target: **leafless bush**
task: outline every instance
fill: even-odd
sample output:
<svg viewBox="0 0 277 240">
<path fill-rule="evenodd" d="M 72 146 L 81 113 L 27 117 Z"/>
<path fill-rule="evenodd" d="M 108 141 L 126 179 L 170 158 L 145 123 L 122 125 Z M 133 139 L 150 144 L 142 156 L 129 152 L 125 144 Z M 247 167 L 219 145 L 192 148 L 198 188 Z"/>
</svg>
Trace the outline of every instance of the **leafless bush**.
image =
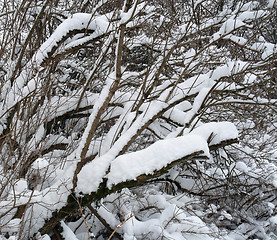
<svg viewBox="0 0 277 240">
<path fill-rule="evenodd" d="M 15 234 L 18 239 L 49 239 L 60 239 L 69 235 L 74 238 L 87 239 L 94 234 L 96 240 L 108 233 L 119 239 L 149 239 L 176 238 L 171 229 L 177 229 L 184 238 L 194 234 L 217 237 L 219 233 L 215 227 L 209 225 L 209 221 L 224 229 L 223 234 L 231 230 L 252 237 L 265 238 L 275 233 L 274 224 L 277 179 L 275 163 L 276 121 L 276 40 L 274 34 L 277 28 L 270 24 L 276 20 L 276 2 L 232 1 L 145 1 L 141 0 L 109 1 L 6 1 L 1 2 L 0 26 L 0 83 L 1 92 L 0 101 L 0 205 L 0 229 L 2 236 Z M 157 223 L 159 218 L 159 232 L 149 227 L 143 234 L 139 229 L 139 223 L 147 225 L 147 220 Z M 258 221 L 266 221 L 263 231 L 251 231 Z"/>
</svg>

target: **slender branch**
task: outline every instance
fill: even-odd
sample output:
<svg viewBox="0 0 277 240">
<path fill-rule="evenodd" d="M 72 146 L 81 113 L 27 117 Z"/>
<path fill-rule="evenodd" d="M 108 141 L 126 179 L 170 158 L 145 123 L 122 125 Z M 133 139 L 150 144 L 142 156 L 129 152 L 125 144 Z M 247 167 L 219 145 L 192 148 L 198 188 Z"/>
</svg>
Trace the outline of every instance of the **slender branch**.
<svg viewBox="0 0 277 240">
<path fill-rule="evenodd" d="M 116 236 L 119 240 L 120 240 L 124 239 L 116 232 L 117 228 L 114 231 L 112 228 L 106 221 L 97 211 L 97 210 L 93 208 L 91 204 L 87 204 L 89 205 L 86 205 L 90 210 L 97 218 L 106 228 L 111 234 Z"/>
</svg>

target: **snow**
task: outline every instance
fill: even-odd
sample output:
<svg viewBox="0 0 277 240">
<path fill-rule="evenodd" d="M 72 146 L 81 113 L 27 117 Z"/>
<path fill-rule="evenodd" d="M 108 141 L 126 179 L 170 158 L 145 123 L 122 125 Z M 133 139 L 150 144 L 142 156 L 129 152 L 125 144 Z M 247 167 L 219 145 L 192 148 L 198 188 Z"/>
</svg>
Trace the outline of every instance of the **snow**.
<svg viewBox="0 0 277 240">
<path fill-rule="evenodd" d="M 39 159 L 36 159 L 32 165 L 32 168 L 38 170 L 46 167 L 49 166 L 49 161 L 46 161 L 48 160 L 41 158 L 37 158 Z"/>
<path fill-rule="evenodd" d="M 124 132 L 121 136 L 113 145 L 108 152 L 98 158 L 94 159 L 93 161 L 89 163 L 82 169 L 78 175 L 78 183 L 76 189 L 76 193 L 82 192 L 83 193 L 90 193 L 97 190 L 99 185 L 102 181 L 105 174 L 109 167 L 110 162 L 117 157 L 120 152 L 124 147 L 137 132 L 142 126 L 150 120 L 165 107 L 168 106 L 163 102 L 158 101 L 154 101 L 149 104 L 148 108 L 145 109 L 141 115 L 137 117 L 136 121 L 134 121 L 131 127 Z M 78 148 L 77 151 L 81 151 Z M 85 133 L 82 135 L 85 136 Z M 93 172 L 93 178 L 92 174 Z"/>
<path fill-rule="evenodd" d="M 76 13 L 61 23 L 47 41 L 42 44 L 42 45 L 35 56 L 34 61 L 35 62 L 39 65 L 43 62 L 45 58 L 47 58 L 49 53 L 51 52 L 53 48 L 58 46 L 58 44 L 69 32 L 77 29 L 81 30 L 82 29 L 95 30 L 97 35 L 99 35 L 104 33 L 109 30 L 108 29 L 109 24 L 108 23 L 108 19 L 104 16 L 100 16 L 96 18 L 93 18 L 92 14 L 82 13 Z"/>
<path fill-rule="evenodd" d="M 163 115 L 168 118 L 169 118 L 175 122 L 180 124 L 185 125 L 187 122 L 186 117 L 187 119 L 187 113 L 184 113 L 186 112 L 179 110 L 177 107 L 168 111 Z M 188 109 L 185 110 L 191 109 L 189 108 L 192 106 L 188 105 Z"/>
<path fill-rule="evenodd" d="M 275 0 L 269 0 L 268 5 L 267 7 L 270 8 L 272 8 L 277 5 L 277 1 Z"/>
<path fill-rule="evenodd" d="M 244 83 L 247 84 L 253 84 L 257 78 L 257 76 L 251 73 L 247 73 L 249 74 L 246 74 L 244 78 L 245 78 Z"/>
<path fill-rule="evenodd" d="M 192 109 L 195 113 L 199 110 L 201 106 L 204 102 L 206 98 L 210 92 L 210 88 L 205 87 L 201 89 L 199 93 L 196 97 L 194 101 Z"/>
<path fill-rule="evenodd" d="M 196 181 L 195 183 L 195 180 L 187 178 L 177 178 L 178 181 L 183 189 L 192 190 L 195 185 Z"/>
<path fill-rule="evenodd" d="M 272 182 L 273 186 L 277 188 L 277 178 L 276 178 L 272 180 Z"/>
<path fill-rule="evenodd" d="M 47 188 L 40 192 L 35 190 L 30 202 L 31 207 L 27 208 L 25 215 L 28 216 L 32 216 L 32 218 L 25 224 L 24 228 L 26 231 L 30 229 L 30 233 L 31 235 L 37 232 L 45 223 L 45 219 L 49 219 L 52 215 L 52 213 L 66 205 L 67 201 L 67 198 L 70 193 L 69 193 L 68 189 L 72 188 L 71 182 L 65 182 L 64 179 L 58 179 L 58 181 L 51 186 L 52 187 Z M 25 203 L 27 203 L 30 198 L 26 198 Z M 31 190 L 28 195 L 31 196 Z M 65 178 L 67 176 L 61 176 Z M 24 204 L 23 202 L 20 204 Z"/>
<path fill-rule="evenodd" d="M 62 96 L 54 96 L 46 102 L 45 103 L 42 107 L 42 108 L 46 109 L 43 117 L 47 117 L 48 121 L 55 118 L 56 117 L 61 116 L 66 113 L 76 109 L 77 104 L 80 99 L 80 93 L 76 93 L 75 95 L 71 96 L 70 97 L 70 98 Z M 99 97 L 98 94 L 94 94 L 88 93 L 86 92 L 81 102 L 79 107 L 81 108 L 87 106 L 93 105 L 97 98 Z"/>
<path fill-rule="evenodd" d="M 107 176 L 108 181 L 107 184 L 110 189 L 113 185 L 129 180 L 135 180 L 139 175 L 146 174 L 153 174 L 155 171 L 165 167 L 172 162 L 180 159 L 198 151 L 203 151 L 206 156 L 210 155 L 206 141 L 205 142 L 203 138 L 196 135 L 190 135 L 186 136 L 163 140 L 159 141 L 155 143 L 149 147 L 140 151 L 129 153 L 118 157 L 112 161 L 111 166 L 110 172 Z"/>
<path fill-rule="evenodd" d="M 16 233 L 18 232 L 20 227 L 21 219 L 17 218 L 10 220 L 8 224 L 4 226 L 1 226 L 1 233 L 5 233 L 7 232 L 11 234 L 12 233 Z M 1 240 L 1 236 L 0 238 Z"/>
<path fill-rule="evenodd" d="M 222 32 L 220 33 L 224 34 L 229 33 L 238 28 L 245 25 L 246 24 L 241 21 L 243 20 L 235 19 L 236 20 L 232 19 L 228 19 L 225 24 L 224 23 L 221 30 Z"/>
<path fill-rule="evenodd" d="M 195 216 L 187 216 L 183 210 L 179 208 L 168 199 L 161 196 L 153 196 L 148 199 L 150 204 L 157 206 L 161 209 L 161 213 L 155 218 L 149 217 L 144 222 L 136 220 L 138 218 L 133 217 L 126 222 L 122 227 L 128 240 L 133 236 L 139 236 L 143 237 L 144 234 L 151 232 L 149 239 L 157 239 L 162 236 L 171 239 L 181 240 L 188 239 L 193 239 L 198 240 L 211 239 L 207 234 L 212 232 L 201 219 Z"/>
<path fill-rule="evenodd" d="M 274 216 L 270 217 L 269 221 L 274 224 L 277 225 L 277 216 Z"/>
<path fill-rule="evenodd" d="M 227 122 L 211 122 L 202 125 L 191 131 L 191 134 L 194 134 L 202 136 L 207 142 L 211 135 L 211 140 L 209 144 L 210 145 L 215 145 L 229 139 L 237 139 L 238 137 L 238 131 L 236 127 L 233 123 Z"/>
<path fill-rule="evenodd" d="M 236 169 L 237 169 L 242 172 L 248 172 L 249 171 L 249 167 L 243 162 L 240 161 L 236 163 Z"/>
<path fill-rule="evenodd" d="M 27 187 L 28 189 L 27 185 L 27 181 L 25 179 L 21 179 L 15 183 L 14 188 L 15 192 L 20 193 L 26 191 Z"/>
<path fill-rule="evenodd" d="M 169 125 L 155 121 L 149 127 L 161 133 L 157 135 L 162 138 L 171 130 L 175 131 L 166 140 L 161 140 L 142 150 L 121 155 L 121 150 L 136 134 L 145 124 L 171 104 L 187 98 L 192 102 L 184 101 L 163 115 L 184 126 L 197 115 L 202 104 L 212 89 L 238 89 L 230 85 L 221 78 L 243 71 L 248 67 L 258 68 L 239 61 L 228 62 L 227 59 L 215 66 L 214 70 L 203 69 L 203 74 L 192 74 L 201 69 L 192 69 L 193 64 L 198 65 L 198 60 L 190 62 L 197 54 L 193 48 L 183 55 L 184 65 L 188 65 L 188 71 L 192 77 L 184 80 L 177 85 L 169 101 L 164 101 L 172 88 L 168 85 L 175 82 L 178 76 L 168 80 L 160 79 L 165 82 L 153 90 L 153 98 L 158 100 L 151 103 L 145 102 L 137 113 L 129 111 L 136 99 L 135 92 L 132 98 L 126 92 L 126 99 L 118 101 L 124 107 L 113 107 L 113 112 L 109 114 L 110 106 L 102 117 L 107 120 L 116 114 L 116 123 L 101 140 L 101 150 L 95 160 L 84 166 L 79 175 L 76 192 L 90 193 L 98 190 L 100 184 L 105 177 L 109 188 L 118 183 L 135 179 L 144 174 L 152 174 L 176 160 L 181 159 L 194 152 L 202 150 L 209 157 L 208 145 L 218 144 L 223 141 L 238 138 L 238 132 L 233 123 L 225 122 L 215 122 L 202 124 L 197 118 L 193 130 L 173 127 L 166 129 Z M 26 221 L 26 229 L 34 233 L 44 224 L 46 219 L 52 216 L 52 212 L 59 209 L 66 204 L 67 198 L 72 188 L 72 177 L 92 124 L 96 117 L 97 112 L 106 100 L 114 80 L 114 73 L 107 77 L 106 85 L 100 94 L 85 94 L 79 107 L 95 108 L 84 113 L 91 113 L 86 130 L 80 143 L 76 140 L 72 149 L 79 143 L 79 150 L 61 160 L 63 169 L 53 170 L 51 178 L 51 185 L 41 191 L 30 191 L 26 180 L 11 181 L 12 190 L 1 203 L 1 214 L 12 206 L 10 215 L 14 215 L 18 205 L 30 202 L 26 211 L 26 219 L 22 218 L 22 222 Z M 24 68 L 12 86 L 7 82 L 3 87 L 0 110 L 9 113 L 9 108 L 26 97 L 31 96 L 41 88 L 43 76 L 40 65 L 68 34 L 71 30 L 87 28 L 95 32 L 85 37 L 80 34 L 66 41 L 60 51 L 86 43 L 97 36 L 111 30 L 108 26 L 108 16 L 99 16 L 93 19 L 91 14 L 78 13 L 63 22 L 54 33 L 41 47 L 34 57 Z M 123 225 L 125 239 L 135 239 L 134 234 L 139 239 L 142 233 L 153 232 L 156 239 L 160 237 L 176 239 L 209 239 L 204 233 L 207 229 L 201 219 L 195 216 L 189 216 L 189 211 L 183 212 L 175 204 L 169 204 L 169 200 L 156 195 L 149 203 L 158 208 L 157 219 L 148 219 L 143 223 L 134 216 Z M 68 138 L 52 135 L 47 135 L 47 143 L 43 143 L 44 148 L 37 143 L 44 141 L 46 132 L 44 122 L 74 110 L 80 98 L 80 92 L 71 92 L 72 96 L 67 97 L 56 96 L 46 100 L 37 114 L 31 117 L 30 121 L 42 121 L 30 127 L 29 143 L 25 145 L 24 141 L 27 137 L 23 136 L 21 143 L 15 138 L 21 134 L 11 134 L 26 150 L 46 149 L 57 143 L 70 143 Z M 230 34 L 235 30 L 253 19 L 261 18 L 266 11 L 251 11 L 250 3 L 238 9 L 236 14 L 225 11 L 223 15 L 211 20 L 210 24 L 216 23 L 214 29 L 221 29 L 213 36 L 231 40 L 239 45 L 252 44 L 249 40 Z M 261 51 L 263 60 L 271 57 L 276 51 L 276 45 L 265 42 L 265 39 L 260 37 L 257 43 L 251 48 Z M 55 166 L 44 155 L 33 162 L 31 171 L 40 174 L 46 172 L 46 168 Z M 117 226 L 119 222 L 114 211 L 109 211 L 102 205 L 97 212 L 113 227 Z M 127 13 L 122 13 L 118 24 L 123 24 L 129 21 L 130 17 L 138 12 L 135 3 Z M 180 181 L 181 185 L 189 189 L 196 185 L 194 179 L 178 179 L 178 173 L 172 173 L 171 177 Z M 239 172 L 249 173 L 251 169 L 244 162 L 238 161 L 232 167 L 235 173 Z M 227 169 L 209 168 L 206 173 L 211 173 L 219 179 L 229 173 Z M 64 239 L 79 239 L 66 224 L 62 222 Z M 150 77 L 144 81 L 152 80 L 164 56 L 161 56 L 149 71 Z M 20 219 L 12 219 L 6 227 L 18 231 Z M 6 126 L 8 114 L 1 113 L 0 134 Z M 249 84 L 255 83 L 256 77 L 253 73 L 246 76 L 244 81 Z M 134 44 L 156 42 L 151 37 L 141 40 L 134 39 Z M 15 129 L 22 129 L 24 122 L 18 119 L 17 123 L 11 122 Z M 162 52 L 170 51 L 174 41 L 169 39 L 168 46 L 164 48 Z M 276 0 L 269 0 L 268 8 L 274 7 Z M 276 188 L 277 184 L 277 177 L 269 180 Z M 231 220 L 232 216 L 226 212 L 222 212 L 224 217 Z M 194 231 L 203 235 L 195 238 L 190 231 Z M 98 150 L 98 138 L 91 143 Z M 272 224 L 277 224 L 276 216 L 270 218 Z M 163 43 L 157 42 L 157 55 Z M 99 56 L 95 64 L 97 66 L 103 58 Z M 111 34 L 108 44 L 113 40 L 115 35 Z M 174 224 L 170 223 L 173 217 L 178 220 Z M 252 122 L 246 122 L 244 127 L 251 126 Z M 204 0 L 198 0 L 195 4 L 205 3 Z M 184 136 L 176 137 L 183 130 Z M 259 171 L 255 176 L 261 175 L 264 171 Z M 120 80 L 125 81 L 125 72 Z M 234 100 L 226 97 L 226 102 Z M 28 216 L 33 216 L 27 224 Z M 112 98 L 111 103 L 115 103 L 116 99 Z M 128 73 L 136 79 L 134 73 Z M 274 210 L 274 204 L 268 206 Z M 11 156 L 11 163 L 16 158 Z M 189 31 L 189 25 L 184 28 Z M 248 10 L 240 14 L 243 9 Z M 216 85 L 219 79 L 222 82 Z M 95 150 L 91 148 L 88 153 Z M 127 217 L 133 212 L 129 211 Z M 182 51 L 187 51 L 185 46 Z M 264 101 L 258 97 L 258 101 Z M 3 196 L 7 195 L 4 190 Z M 80 131 L 76 135 L 84 132 Z M 45 240 L 50 238 L 45 236 Z M 115 22 L 111 25 L 116 26 Z"/>
<path fill-rule="evenodd" d="M 262 59 L 265 59 L 274 55 L 277 51 L 277 44 L 265 43 L 264 46 L 265 47 L 264 51 L 262 55 Z"/>
<path fill-rule="evenodd" d="M 240 14 L 239 13 L 238 19 L 240 19 L 242 21 L 255 19 L 260 18 L 264 15 L 265 15 L 265 14 L 264 10 L 259 10 L 257 11 L 246 11 Z"/>
<path fill-rule="evenodd" d="M 51 240 L 51 237 L 50 239 L 49 235 L 46 234 L 40 237 L 37 237 L 38 240 Z"/>
<path fill-rule="evenodd" d="M 217 32 L 213 35 L 213 39 L 211 40 L 215 41 L 219 39 L 219 38 L 223 36 L 223 37 L 227 36 L 233 32 L 235 30 L 241 27 L 246 25 L 243 21 L 237 18 L 235 19 L 230 18 L 225 22 L 222 25 L 218 32 Z"/>
<path fill-rule="evenodd" d="M 112 228 L 116 228 L 120 223 L 116 218 L 114 214 L 113 213 L 108 211 L 104 206 L 100 206 L 100 207 L 97 211 L 100 216 L 105 219 L 105 220 Z"/>
<path fill-rule="evenodd" d="M 223 39 L 229 39 L 234 42 L 242 46 L 243 46 L 247 43 L 247 39 L 246 39 L 242 37 L 234 36 L 236 35 L 233 35 L 229 36 L 223 37 Z"/>
<path fill-rule="evenodd" d="M 64 239 L 69 240 L 78 240 L 74 233 L 73 232 L 64 222 L 65 221 L 61 221 L 61 225 L 63 229 L 63 232 L 60 234 L 62 235 Z"/>
<path fill-rule="evenodd" d="M 227 77 L 245 70 L 249 65 L 245 62 L 239 60 L 237 61 L 230 61 L 223 65 L 216 68 L 212 70 L 207 73 L 197 75 L 187 79 L 185 81 L 178 84 L 178 88 L 175 89 L 174 96 L 167 103 L 170 104 L 179 100 L 183 98 L 185 95 L 190 96 L 197 93 L 200 95 L 196 98 L 194 102 L 195 106 L 190 113 L 186 113 L 186 120 L 180 121 L 185 123 L 190 121 L 191 117 L 195 114 L 197 109 L 201 106 L 202 102 L 205 98 L 205 97 L 214 86 L 217 88 L 214 89 L 221 89 L 224 87 L 226 88 L 226 84 L 221 84 L 225 82 L 222 82 L 216 86 L 219 79 L 224 78 L 222 77 Z M 172 88 L 168 88 L 160 95 L 159 99 L 162 103 L 166 100 Z M 230 84 L 227 88 L 233 88 L 235 84 Z"/>
<path fill-rule="evenodd" d="M 31 72 L 30 69 L 36 69 L 39 74 L 40 66 L 47 57 L 49 57 L 49 53 L 56 47 L 58 47 L 59 42 L 63 40 L 70 31 L 83 29 L 94 30 L 92 36 L 85 37 L 85 40 L 80 39 L 69 45 L 70 47 L 75 46 L 98 36 L 104 33 L 109 30 L 109 25 L 108 20 L 106 16 L 100 16 L 92 18 L 92 14 L 80 13 L 76 13 L 61 23 L 50 37 L 45 41 L 34 55 L 32 59 L 28 62 L 20 74 L 15 80 L 11 89 L 8 81 L 5 85 L 1 94 L 2 96 L 7 98 L 7 103 L 6 101 L 5 108 L 7 109 L 11 107 L 29 94 L 33 92 L 38 89 L 41 83 L 37 81 L 33 70 Z"/>
<path fill-rule="evenodd" d="M 43 125 L 40 125 L 36 132 L 35 136 L 34 137 L 34 141 L 35 141 L 34 145 L 35 147 L 36 143 L 40 142 L 43 138 L 45 130 Z"/>
<path fill-rule="evenodd" d="M 137 8 L 138 0 L 136 0 L 136 1 L 133 5 L 128 11 L 129 12 L 122 12 L 121 15 L 121 22 L 119 23 L 124 24 L 125 24 L 129 21 L 131 20 L 132 16 L 134 16 L 138 10 Z"/>
</svg>

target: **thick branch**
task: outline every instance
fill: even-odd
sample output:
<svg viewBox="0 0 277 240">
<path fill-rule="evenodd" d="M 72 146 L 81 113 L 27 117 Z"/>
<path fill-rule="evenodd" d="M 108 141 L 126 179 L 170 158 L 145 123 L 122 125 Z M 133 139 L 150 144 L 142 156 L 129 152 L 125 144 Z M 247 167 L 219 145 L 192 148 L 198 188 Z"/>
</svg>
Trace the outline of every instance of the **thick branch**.
<svg viewBox="0 0 277 240">
<path fill-rule="evenodd" d="M 106 185 L 108 179 L 103 179 L 103 181 L 100 185 L 97 191 L 88 195 L 84 195 L 83 197 L 77 198 L 82 207 L 90 205 L 94 201 L 99 200 L 103 198 L 112 193 L 120 191 L 125 188 L 129 188 L 138 187 L 144 185 L 148 181 L 155 178 L 159 177 L 167 172 L 168 170 L 182 162 L 200 158 L 204 159 L 208 157 L 203 156 L 204 151 L 198 151 L 179 159 L 175 160 L 166 166 L 156 171 L 152 174 L 147 174 L 149 175 L 144 174 L 137 176 L 136 180 L 126 181 L 113 186 L 110 190 Z M 75 199 L 69 196 L 68 201 L 66 206 L 61 209 L 58 213 L 53 214 L 53 215 L 40 230 L 41 234 L 45 234 L 49 232 L 64 218 L 78 211 L 79 207 Z M 210 146 L 210 149 L 214 150 L 218 148 L 226 146 L 231 144 L 237 142 L 237 139 L 231 139 L 229 140 L 225 140 L 218 144 Z"/>
</svg>

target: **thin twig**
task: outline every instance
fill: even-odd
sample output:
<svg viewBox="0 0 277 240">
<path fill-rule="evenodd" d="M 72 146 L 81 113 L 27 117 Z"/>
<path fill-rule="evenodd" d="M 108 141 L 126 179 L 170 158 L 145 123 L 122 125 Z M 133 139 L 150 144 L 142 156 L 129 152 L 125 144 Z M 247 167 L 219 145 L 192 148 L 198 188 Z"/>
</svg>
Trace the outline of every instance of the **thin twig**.
<svg viewBox="0 0 277 240">
<path fill-rule="evenodd" d="M 118 229 L 124 225 L 127 221 L 133 217 L 133 214 L 131 214 L 128 218 L 124 220 L 121 224 L 116 227 L 116 228 L 109 237 L 108 240 L 111 240 L 113 236 L 117 231 Z"/>
</svg>

